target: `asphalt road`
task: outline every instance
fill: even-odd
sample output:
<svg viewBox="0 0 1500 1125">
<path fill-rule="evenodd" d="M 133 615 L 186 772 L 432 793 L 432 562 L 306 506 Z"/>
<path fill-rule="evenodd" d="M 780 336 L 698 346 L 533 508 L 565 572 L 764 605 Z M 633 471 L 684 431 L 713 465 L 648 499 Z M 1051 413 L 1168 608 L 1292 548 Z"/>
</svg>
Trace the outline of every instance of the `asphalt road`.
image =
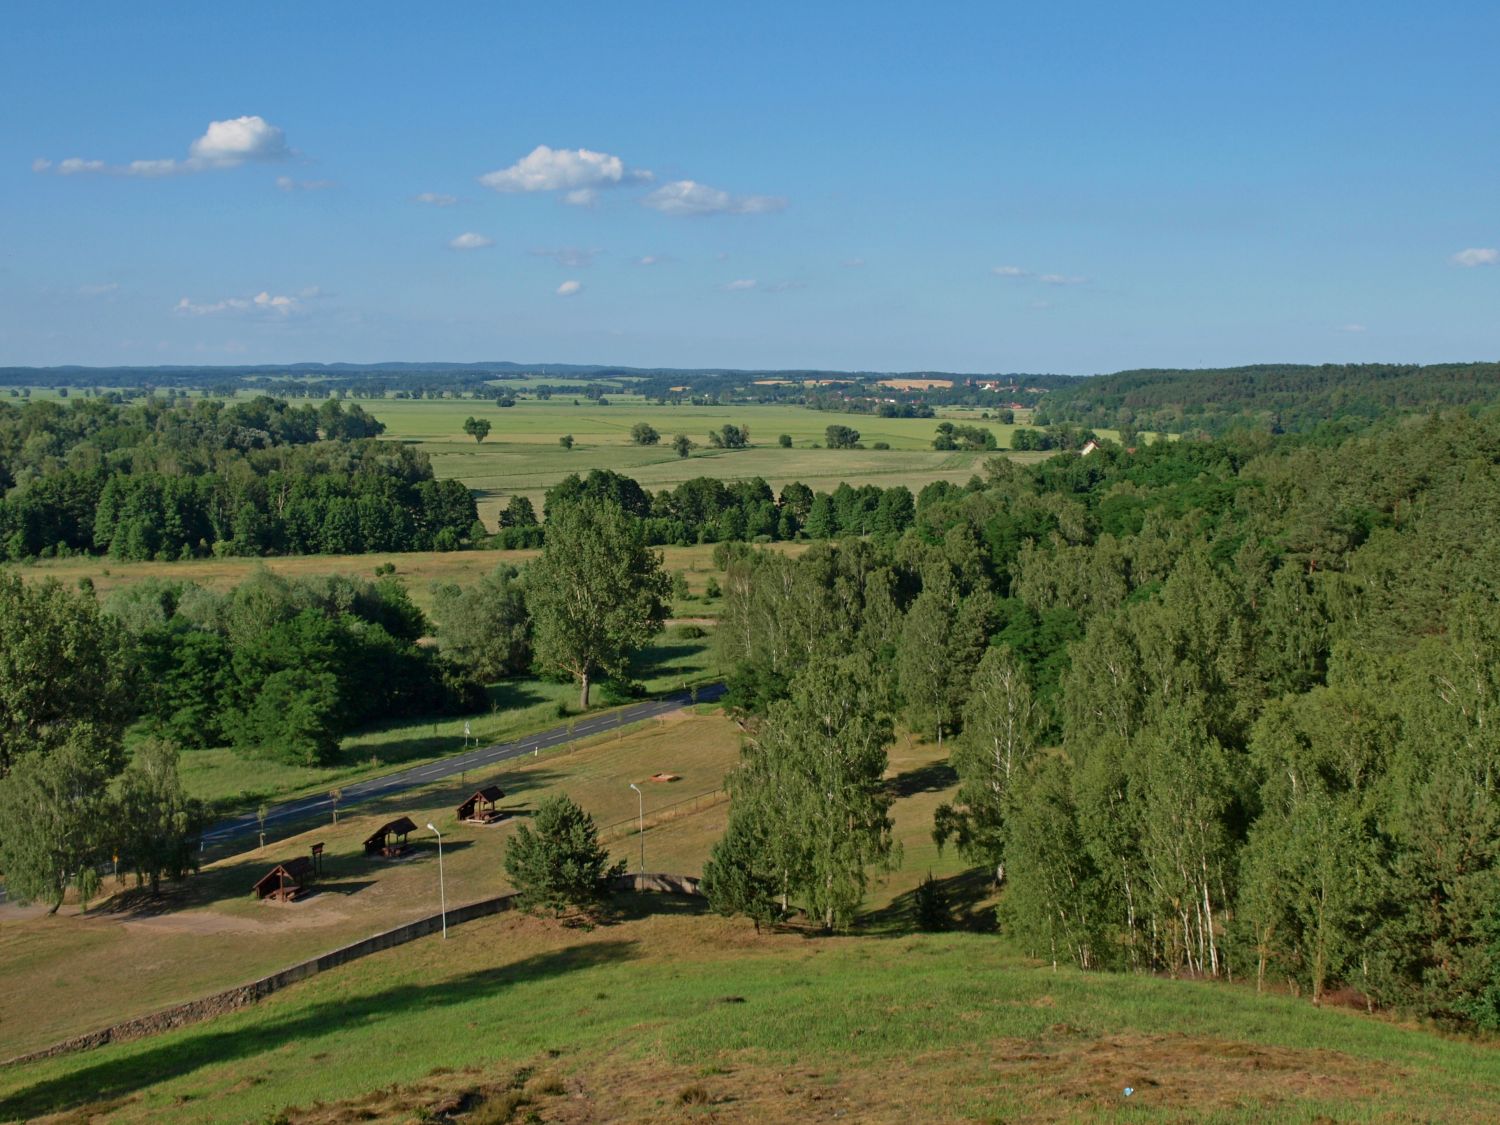
<svg viewBox="0 0 1500 1125">
<path fill-rule="evenodd" d="M 723 683 L 699 686 L 695 696 L 685 691 L 625 706 L 576 721 L 571 729 L 565 724 L 515 741 L 481 747 L 402 771 L 341 786 L 340 810 L 368 801 L 396 794 L 445 778 L 486 767 L 671 712 L 696 702 L 713 702 L 726 691 Z M 316 816 L 331 818 L 332 803 L 326 794 L 297 799 L 269 807 L 264 821 L 269 835 L 271 826 Z M 242 839 L 254 841 L 260 828 L 253 812 L 220 822 L 208 828 L 203 837 L 204 848 L 220 849 Z"/>
</svg>

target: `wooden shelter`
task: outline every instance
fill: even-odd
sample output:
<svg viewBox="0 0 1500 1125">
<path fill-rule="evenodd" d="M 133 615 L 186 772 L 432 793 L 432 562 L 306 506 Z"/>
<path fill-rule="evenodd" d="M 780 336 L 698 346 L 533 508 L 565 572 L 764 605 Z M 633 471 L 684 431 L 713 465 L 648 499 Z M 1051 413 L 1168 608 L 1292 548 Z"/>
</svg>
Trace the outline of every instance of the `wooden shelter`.
<svg viewBox="0 0 1500 1125">
<path fill-rule="evenodd" d="M 492 785 L 477 791 L 465 800 L 457 809 L 458 819 L 462 822 L 481 824 L 488 824 L 500 818 L 501 815 L 495 803 L 506 795 L 499 786 Z"/>
<path fill-rule="evenodd" d="M 408 847 L 407 835 L 419 827 L 408 817 L 403 816 L 382 826 L 364 841 L 364 850 L 366 855 L 379 855 L 390 858 L 404 854 Z"/>
<path fill-rule="evenodd" d="M 314 873 L 313 863 L 309 857 L 298 857 L 275 866 L 254 885 L 254 892 L 259 900 L 270 899 L 281 902 L 292 902 L 303 894 Z"/>
</svg>

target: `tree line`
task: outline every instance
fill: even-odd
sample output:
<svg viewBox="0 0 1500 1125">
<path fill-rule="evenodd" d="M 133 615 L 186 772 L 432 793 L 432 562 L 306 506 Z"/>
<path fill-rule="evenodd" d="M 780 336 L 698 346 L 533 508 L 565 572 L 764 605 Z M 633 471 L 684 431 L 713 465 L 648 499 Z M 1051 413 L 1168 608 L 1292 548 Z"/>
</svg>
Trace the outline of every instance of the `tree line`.
<svg viewBox="0 0 1500 1125">
<path fill-rule="evenodd" d="M 248 402 L 142 400 L 122 405 L 97 399 L 0 404 L 0 560 L 94 552 L 129 561 L 207 556 L 457 549 L 474 534 L 477 515 L 471 493 L 458 481 L 437 481 L 426 456 L 400 444 L 374 441 L 385 427 L 359 407 L 328 399 L 316 407 L 260 396 Z"/>
<path fill-rule="evenodd" d="M 1446 1020 L 1500 1026 L 1500 744 L 1492 718 L 1500 697 L 1500 527 L 1500 414 L 1445 416 L 1334 442 L 1258 434 L 1056 458 L 1032 467 L 996 460 L 982 484 L 931 498 L 901 538 L 818 544 L 798 559 L 742 548 L 730 564 L 719 640 L 750 735 L 731 785 L 730 823 L 705 873 L 715 906 L 763 921 L 797 910 L 834 929 L 851 923 L 867 873 L 891 861 L 884 749 L 895 721 L 948 748 L 960 787 L 935 818 L 934 837 L 1003 880 L 1001 927 L 1033 955 L 1086 968 L 1240 978 L 1285 985 L 1316 1000 L 1345 985 L 1382 1005 Z"/>
</svg>

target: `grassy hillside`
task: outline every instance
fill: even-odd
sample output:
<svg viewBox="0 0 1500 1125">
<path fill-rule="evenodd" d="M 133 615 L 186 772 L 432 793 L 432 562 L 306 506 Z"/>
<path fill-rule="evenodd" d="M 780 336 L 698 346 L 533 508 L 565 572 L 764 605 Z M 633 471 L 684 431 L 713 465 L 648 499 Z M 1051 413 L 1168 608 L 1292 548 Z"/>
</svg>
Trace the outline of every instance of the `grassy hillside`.
<svg viewBox="0 0 1500 1125">
<path fill-rule="evenodd" d="M 1107 1120 L 1328 1121 L 1483 1120 L 1500 1115 L 1500 1056 L 1490 1045 L 1448 1040 L 1353 1013 L 1256 995 L 1244 987 L 1057 971 L 1012 957 L 1001 939 L 986 935 L 813 938 L 797 933 L 760 934 L 664 899 L 626 901 L 620 919 L 589 931 L 550 921 L 503 916 L 373 957 L 280 993 L 250 1010 L 146 1041 L 0 1072 L 0 1119 L 69 1112 L 72 1120 L 150 1121 L 690 1120 L 753 1121 Z"/>
</svg>

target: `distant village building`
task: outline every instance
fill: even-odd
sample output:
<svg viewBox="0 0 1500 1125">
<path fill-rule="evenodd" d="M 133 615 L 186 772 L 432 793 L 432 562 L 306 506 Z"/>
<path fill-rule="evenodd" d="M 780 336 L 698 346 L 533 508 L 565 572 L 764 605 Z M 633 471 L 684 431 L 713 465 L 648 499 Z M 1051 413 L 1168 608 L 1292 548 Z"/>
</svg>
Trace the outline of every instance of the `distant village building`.
<svg viewBox="0 0 1500 1125">
<path fill-rule="evenodd" d="M 1080 448 L 1080 456 L 1086 456 L 1099 449 L 1100 445 L 1098 441 L 1090 439 Z"/>
</svg>

